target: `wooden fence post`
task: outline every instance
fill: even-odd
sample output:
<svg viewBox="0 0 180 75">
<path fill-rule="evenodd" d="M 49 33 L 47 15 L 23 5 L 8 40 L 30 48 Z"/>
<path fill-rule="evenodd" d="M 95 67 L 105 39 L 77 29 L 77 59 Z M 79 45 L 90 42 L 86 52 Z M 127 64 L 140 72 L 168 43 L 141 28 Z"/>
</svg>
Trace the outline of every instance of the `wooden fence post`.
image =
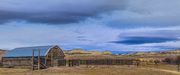
<svg viewBox="0 0 180 75">
<path fill-rule="evenodd" d="M 41 63 L 40 58 L 40 50 L 38 50 L 38 70 L 40 70 L 40 61 Z"/>
<path fill-rule="evenodd" d="M 34 49 L 32 52 L 32 70 L 34 70 Z"/>
<path fill-rule="evenodd" d="M 178 62 L 178 64 L 177 68 L 179 73 L 180 70 L 180 64 Z"/>
<path fill-rule="evenodd" d="M 53 52 L 51 50 L 51 67 L 55 66 L 53 65 L 54 63 L 53 56 Z"/>
</svg>

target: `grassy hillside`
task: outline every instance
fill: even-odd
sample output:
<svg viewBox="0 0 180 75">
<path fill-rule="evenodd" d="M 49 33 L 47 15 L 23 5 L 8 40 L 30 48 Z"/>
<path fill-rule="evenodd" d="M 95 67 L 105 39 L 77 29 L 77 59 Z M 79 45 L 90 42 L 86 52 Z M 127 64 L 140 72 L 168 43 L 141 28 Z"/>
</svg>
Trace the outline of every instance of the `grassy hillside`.
<svg viewBox="0 0 180 75">
<path fill-rule="evenodd" d="M 101 52 L 97 50 L 89 50 L 77 49 L 73 49 L 71 50 L 64 50 L 65 55 L 109 55 L 113 54 L 109 51 L 105 51 Z"/>
</svg>

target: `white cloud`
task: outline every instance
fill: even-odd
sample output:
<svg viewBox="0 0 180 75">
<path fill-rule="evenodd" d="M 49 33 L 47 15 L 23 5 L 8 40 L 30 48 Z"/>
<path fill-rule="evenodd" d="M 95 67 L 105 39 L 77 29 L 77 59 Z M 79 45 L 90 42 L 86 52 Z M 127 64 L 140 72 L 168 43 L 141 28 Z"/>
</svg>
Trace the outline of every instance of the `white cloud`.
<svg viewBox="0 0 180 75">
<path fill-rule="evenodd" d="M 0 42 L 1 40 L 0 48 L 7 49 L 11 49 L 17 47 L 27 46 L 46 45 L 52 45 L 57 44 L 63 47 L 63 49 L 81 48 L 90 49 L 108 50 L 121 51 L 143 51 L 158 50 L 162 50 L 158 48 L 154 48 L 153 46 L 163 46 L 174 47 L 174 48 L 179 46 L 179 42 L 174 42 L 156 43 L 137 45 L 128 45 L 109 43 L 109 42 L 123 39 L 123 37 L 131 36 L 135 36 L 156 37 L 170 37 L 166 35 L 170 35 L 173 38 L 180 37 L 178 33 L 180 29 L 179 30 L 180 27 L 174 27 L 154 28 L 145 27 L 147 28 L 126 29 L 115 29 L 107 26 L 100 22 L 92 22 L 91 24 L 87 22 L 85 22 L 63 25 L 56 26 L 46 25 L 41 24 L 41 25 L 25 23 L 21 22 L 11 22 L 13 23 L 8 23 L 5 25 L 1 25 L 0 28 L 0 35 L 1 33 Z M 26 26 L 23 25 L 26 24 Z"/>
<path fill-rule="evenodd" d="M 5 48 L 10 47 L 10 48 L 20 45 L 18 46 L 27 45 L 42 45 L 57 44 L 64 45 L 62 44 L 75 45 L 94 45 L 107 42 L 112 40 L 118 36 L 117 30 L 107 27 L 103 25 L 94 24 L 88 25 L 81 25 L 83 26 L 75 25 L 68 25 L 68 27 L 67 27 L 63 25 L 58 26 L 40 25 L 23 23 L 15 22 L 11 22 L 13 23 L 8 23 L 5 25 L 1 25 L 0 33 L 1 35 L 0 40 L 2 43 L 1 48 Z M 18 44 L 13 46 L 8 46 L 10 44 Z M 23 25 L 26 24 L 26 26 Z M 86 23 L 81 23 L 84 24 Z M 80 37 L 82 38 L 77 38 Z M 7 46 L 5 46 L 6 44 Z"/>
<path fill-rule="evenodd" d="M 82 48 L 106 50 L 106 49 L 118 51 L 144 51 L 159 50 L 163 50 L 154 46 L 162 46 L 176 48 L 180 47 L 179 45 L 179 41 L 171 41 L 160 43 L 155 43 L 136 45 L 128 45 L 109 43 L 110 41 L 114 41 L 123 39 L 123 37 L 134 36 L 157 37 L 165 37 L 180 38 L 179 30 L 180 32 L 180 21 L 179 23 L 180 15 L 180 10 L 178 10 L 180 5 L 180 1 L 176 0 L 172 1 L 168 0 L 129 0 L 129 4 L 124 4 L 128 8 L 115 11 L 108 13 L 100 13 L 100 15 L 96 17 L 90 17 L 85 20 L 78 23 L 60 24 L 55 25 L 51 24 L 46 24 L 19 22 L 11 22 L 4 24 L 0 26 L 0 36 L 1 34 L 0 41 L 1 41 L 0 48 L 10 49 L 16 47 L 22 46 L 43 45 L 47 45 L 56 44 L 60 45 L 65 49 L 69 49 L 78 47 Z M 93 1 L 87 0 L 89 1 L 79 0 L 83 3 L 79 3 L 71 0 L 65 1 L 57 0 L 49 1 L 43 1 L 42 6 L 36 8 L 30 5 L 37 1 L 32 1 L 23 3 L 24 1 L 17 2 L 15 1 L 11 2 L 11 0 L 5 0 L 0 3 L 1 11 L 6 9 L 14 11 L 21 10 L 27 9 L 27 12 L 41 12 L 50 9 L 49 12 L 56 11 L 60 12 L 65 11 L 74 14 L 80 13 L 81 16 L 84 12 L 88 13 L 97 10 L 96 7 L 109 5 L 114 7 L 117 8 L 119 0 L 114 6 L 114 2 L 111 5 L 111 1 L 106 0 L 106 2 L 97 1 L 97 4 Z M 66 5 L 71 5 L 64 9 L 60 9 L 66 7 Z M 61 10 L 57 10 L 53 7 L 57 7 Z M 20 3 L 21 4 L 15 7 L 15 5 Z M 41 2 L 37 2 L 35 5 L 39 4 Z M 28 10 L 33 8 L 33 10 Z M 94 6 L 90 4 L 96 5 Z M 82 8 L 79 10 L 77 9 Z M 39 10 L 41 11 L 34 11 Z M 114 0 L 113 1 L 118 1 Z"/>
</svg>

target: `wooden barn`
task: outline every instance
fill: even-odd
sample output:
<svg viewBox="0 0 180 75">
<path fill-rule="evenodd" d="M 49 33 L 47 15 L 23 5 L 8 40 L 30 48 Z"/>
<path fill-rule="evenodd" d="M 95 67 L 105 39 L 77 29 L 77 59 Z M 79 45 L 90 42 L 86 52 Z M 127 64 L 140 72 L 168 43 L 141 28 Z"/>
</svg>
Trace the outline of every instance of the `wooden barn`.
<svg viewBox="0 0 180 75">
<path fill-rule="evenodd" d="M 0 49 L 0 66 L 2 66 L 2 58 L 6 51 L 7 50 L 4 50 Z"/>
<path fill-rule="evenodd" d="M 3 57 L 2 62 L 3 60 L 3 66 L 6 67 L 22 67 L 29 68 L 36 67 L 40 65 L 41 68 L 45 68 L 55 66 L 65 65 L 63 64 L 65 63 L 61 61 L 64 61 L 65 56 L 62 50 L 59 46 L 55 45 L 56 46 L 43 46 L 27 47 L 15 48 L 15 49 L 8 51 L 7 51 Z"/>
</svg>

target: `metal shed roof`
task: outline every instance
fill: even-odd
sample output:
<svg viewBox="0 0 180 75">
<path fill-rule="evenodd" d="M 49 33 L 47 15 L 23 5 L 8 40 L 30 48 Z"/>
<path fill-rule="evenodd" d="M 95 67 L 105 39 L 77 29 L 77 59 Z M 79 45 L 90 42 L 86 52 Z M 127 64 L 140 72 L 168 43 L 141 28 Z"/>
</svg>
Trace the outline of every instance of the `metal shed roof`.
<svg viewBox="0 0 180 75">
<path fill-rule="evenodd" d="M 47 53 L 50 49 L 54 47 L 55 46 L 35 46 L 33 47 L 24 47 L 16 48 L 12 50 L 6 52 L 4 56 L 5 57 L 23 57 L 32 56 L 33 49 L 34 51 L 35 49 L 34 56 L 38 56 L 38 50 L 40 50 L 40 56 L 46 56 Z"/>
</svg>

